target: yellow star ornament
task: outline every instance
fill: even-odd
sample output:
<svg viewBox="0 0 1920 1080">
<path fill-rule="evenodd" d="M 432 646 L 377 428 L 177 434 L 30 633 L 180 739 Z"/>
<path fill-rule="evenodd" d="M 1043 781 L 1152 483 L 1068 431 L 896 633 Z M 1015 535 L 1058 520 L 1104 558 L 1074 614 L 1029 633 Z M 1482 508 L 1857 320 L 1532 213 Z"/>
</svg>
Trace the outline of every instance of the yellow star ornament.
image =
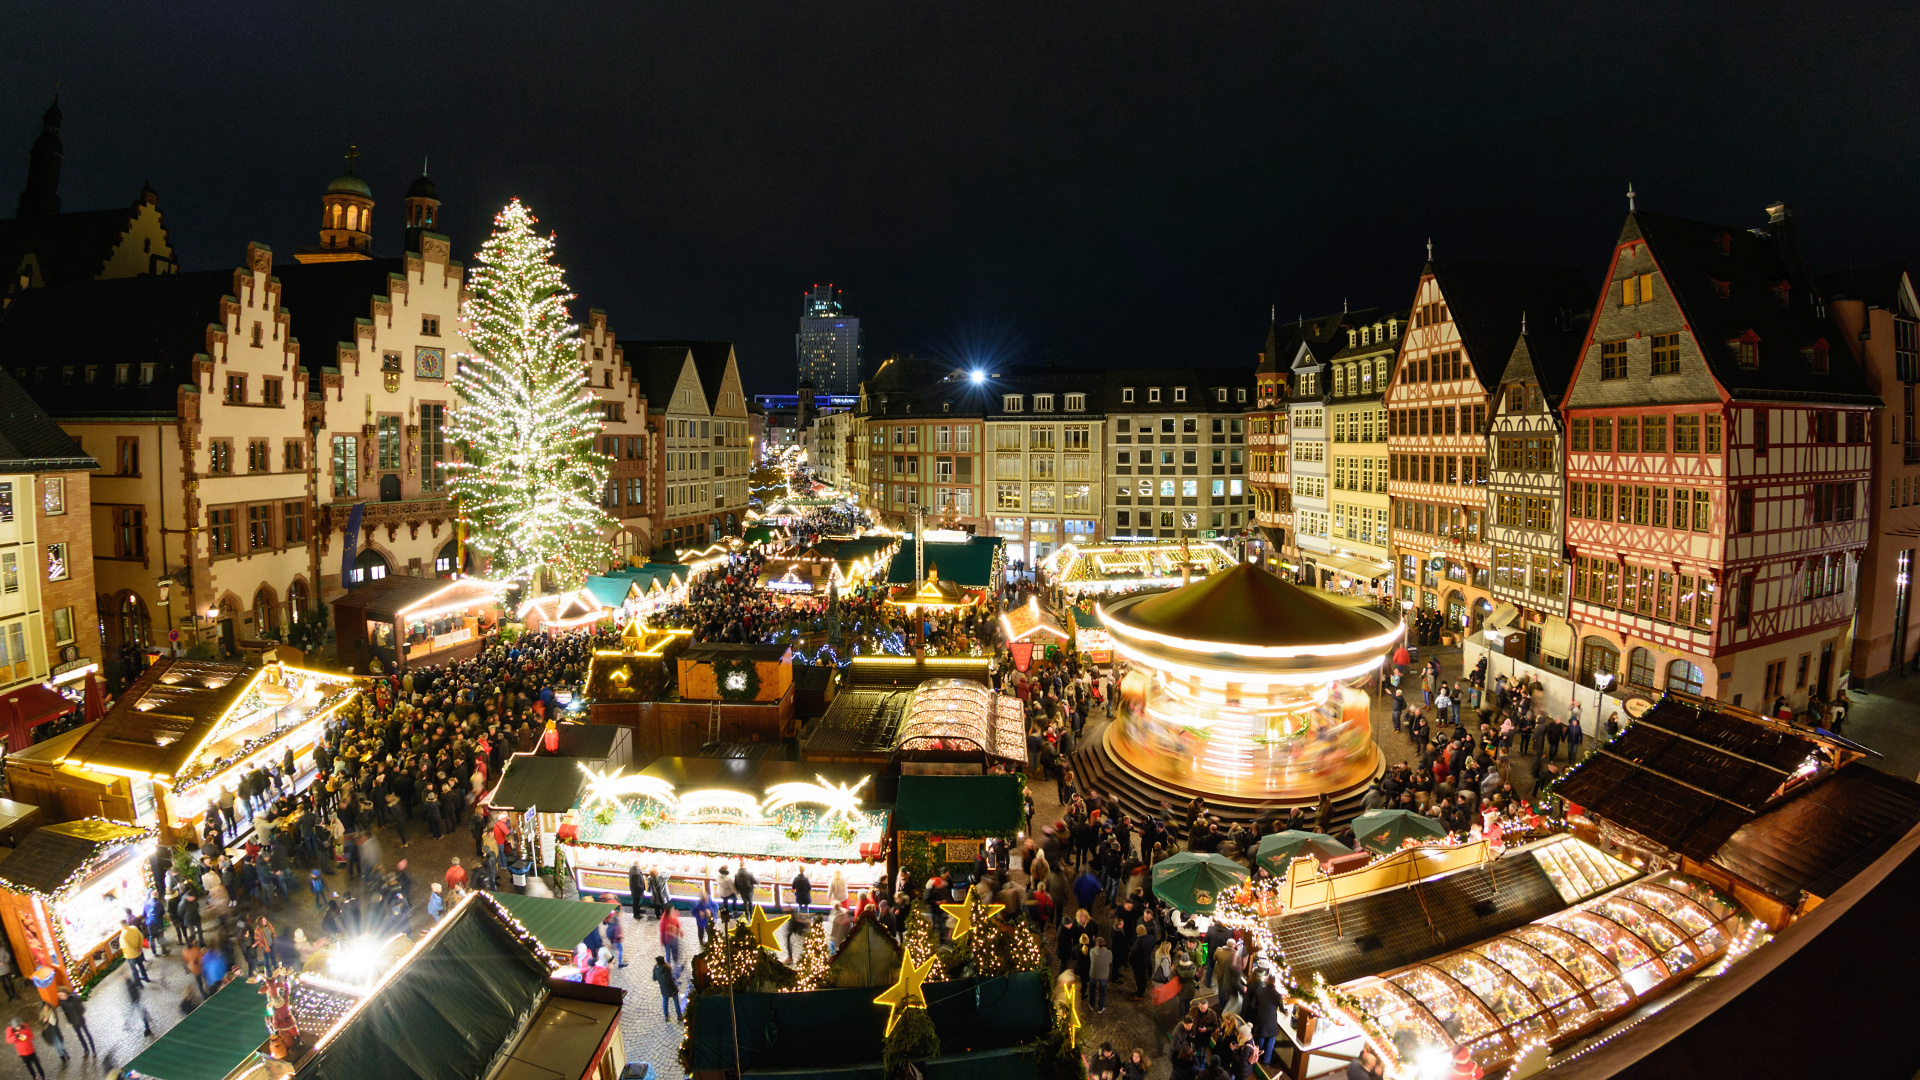
<svg viewBox="0 0 1920 1080">
<path fill-rule="evenodd" d="M 775 935 L 779 928 L 790 920 L 791 915 L 767 916 L 763 908 L 754 904 L 748 928 L 758 947 L 779 951 L 781 947 Z"/>
<path fill-rule="evenodd" d="M 940 904 L 941 909 L 954 919 L 955 926 L 950 940 L 957 942 L 973 931 L 975 908 L 971 902 L 949 904 Z M 999 904 L 983 905 L 981 916 L 989 919 L 1004 909 L 1004 905 Z"/>
<path fill-rule="evenodd" d="M 931 958 L 916 967 L 909 956 L 903 956 L 899 977 L 895 983 L 874 999 L 874 1003 L 889 1006 L 890 1011 L 885 1033 L 889 1036 L 906 1010 L 912 1008 L 926 1009 L 927 1005 L 922 986 L 937 962 L 936 958 Z"/>
<path fill-rule="evenodd" d="M 1077 1033 L 1081 1026 L 1081 1020 L 1078 1013 L 1077 1002 L 1079 985 L 1070 983 L 1064 987 L 1063 1002 L 1066 1011 L 1065 1020 L 1069 1035 L 1070 1046 L 1077 1046 Z"/>
</svg>

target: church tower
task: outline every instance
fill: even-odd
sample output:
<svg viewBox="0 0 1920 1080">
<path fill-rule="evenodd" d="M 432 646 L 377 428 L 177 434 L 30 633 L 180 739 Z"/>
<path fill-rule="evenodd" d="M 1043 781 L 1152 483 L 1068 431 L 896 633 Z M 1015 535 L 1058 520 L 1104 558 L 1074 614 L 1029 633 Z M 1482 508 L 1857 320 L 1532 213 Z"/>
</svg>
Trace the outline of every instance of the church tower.
<svg viewBox="0 0 1920 1080">
<path fill-rule="evenodd" d="M 353 172 L 354 162 L 358 155 L 357 147 L 351 147 L 346 155 L 347 171 L 333 180 L 322 196 L 323 214 L 320 232 L 321 243 L 316 247 L 301 247 L 296 252 L 296 259 L 302 263 L 366 260 L 371 258 L 371 211 L 374 205 L 370 187 Z"/>
<path fill-rule="evenodd" d="M 405 252 L 424 253 L 421 243 L 423 233 L 437 233 L 438 226 L 437 219 L 441 204 L 437 192 L 437 187 L 429 178 L 423 161 L 423 173 L 410 185 L 405 199 L 406 231 Z"/>
<path fill-rule="evenodd" d="M 43 117 L 43 130 L 31 147 L 27 183 L 19 198 L 17 216 L 23 218 L 39 215 L 56 215 L 61 211 L 58 184 L 63 158 L 63 148 L 59 132 L 63 117 L 56 98 Z"/>
</svg>

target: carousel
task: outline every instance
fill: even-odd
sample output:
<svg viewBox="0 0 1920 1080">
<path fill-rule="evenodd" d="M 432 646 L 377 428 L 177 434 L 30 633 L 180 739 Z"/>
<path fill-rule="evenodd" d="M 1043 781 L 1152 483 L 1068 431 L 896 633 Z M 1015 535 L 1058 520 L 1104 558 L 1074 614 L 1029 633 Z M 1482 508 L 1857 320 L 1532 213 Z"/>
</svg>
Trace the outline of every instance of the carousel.
<svg viewBox="0 0 1920 1080">
<path fill-rule="evenodd" d="M 1117 652 L 1132 665 L 1122 684 L 1118 721 L 1105 732 L 1103 750 L 1121 770 L 1165 795 L 1258 806 L 1305 805 L 1325 794 L 1338 802 L 1364 789 L 1382 770 L 1382 756 L 1371 735 L 1368 694 L 1347 684 L 1373 674 L 1405 629 L 1375 612 L 1331 602 L 1247 563 L 1175 590 L 1126 597 L 1095 609 Z"/>
</svg>

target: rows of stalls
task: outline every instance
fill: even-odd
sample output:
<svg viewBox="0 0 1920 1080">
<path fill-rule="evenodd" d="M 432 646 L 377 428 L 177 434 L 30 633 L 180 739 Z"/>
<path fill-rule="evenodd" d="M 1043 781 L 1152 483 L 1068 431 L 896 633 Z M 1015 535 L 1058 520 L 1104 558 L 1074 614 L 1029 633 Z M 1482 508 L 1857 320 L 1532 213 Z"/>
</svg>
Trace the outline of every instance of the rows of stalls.
<svg viewBox="0 0 1920 1080">
<path fill-rule="evenodd" d="M 1214 542 L 1180 543 L 1139 542 L 1098 545 L 1065 545 L 1048 557 L 1042 565 L 1050 580 L 1074 597 L 1089 596 L 1175 586 L 1223 571 L 1238 561 L 1232 552 Z"/>
<path fill-rule="evenodd" d="M 757 897 L 785 908 L 793 904 L 791 882 L 803 870 L 813 886 L 812 907 L 825 908 L 834 894 L 853 895 L 886 885 L 885 844 L 891 810 L 891 780 L 862 767 L 826 762 L 805 763 L 743 758 L 669 758 L 657 759 L 643 770 L 589 770 L 586 784 L 554 836 L 580 895 L 628 895 L 630 868 L 664 873 L 673 899 L 689 903 L 701 895 L 712 896 L 723 868 L 730 874 L 744 864 L 758 883 Z"/>
</svg>

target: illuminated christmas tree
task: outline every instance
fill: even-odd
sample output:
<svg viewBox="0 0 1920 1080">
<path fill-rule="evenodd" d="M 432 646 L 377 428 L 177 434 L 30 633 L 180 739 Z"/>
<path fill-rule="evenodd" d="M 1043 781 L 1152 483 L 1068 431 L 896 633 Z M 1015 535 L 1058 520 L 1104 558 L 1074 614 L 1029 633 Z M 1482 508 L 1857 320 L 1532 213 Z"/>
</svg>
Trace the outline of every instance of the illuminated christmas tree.
<svg viewBox="0 0 1920 1080">
<path fill-rule="evenodd" d="M 451 486 L 469 523 L 470 543 L 491 558 L 490 576 L 500 580 L 525 579 L 544 567 L 561 588 L 576 587 L 607 558 L 601 530 L 609 523 L 599 503 L 611 462 L 593 449 L 602 424 L 598 406 L 587 389 L 576 324 L 570 320 L 563 272 L 550 262 L 553 239 L 536 235 L 533 215 L 516 199 L 496 216 L 494 232 L 479 251 L 464 316 L 471 352 L 459 354 L 454 386 L 462 402 L 451 419 L 450 433 L 463 449 L 465 460 L 453 466 Z"/>
</svg>

